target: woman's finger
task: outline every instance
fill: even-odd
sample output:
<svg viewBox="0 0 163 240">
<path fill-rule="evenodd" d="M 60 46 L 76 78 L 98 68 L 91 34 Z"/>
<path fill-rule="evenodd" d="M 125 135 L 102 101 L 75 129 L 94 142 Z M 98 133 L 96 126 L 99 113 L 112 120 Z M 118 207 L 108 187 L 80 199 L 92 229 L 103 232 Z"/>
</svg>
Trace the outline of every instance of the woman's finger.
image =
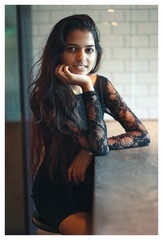
<svg viewBox="0 0 163 240">
<path fill-rule="evenodd" d="M 85 178 L 85 175 L 86 169 L 84 165 L 80 170 L 80 181 L 83 182 Z"/>
<path fill-rule="evenodd" d="M 58 78 L 64 83 L 66 84 L 71 82 L 70 81 L 69 77 L 65 74 L 64 69 L 65 65 L 60 65 L 58 66 L 57 67 L 55 73 Z"/>
<path fill-rule="evenodd" d="M 77 174 L 77 169 L 75 168 L 73 168 L 73 171 L 72 176 L 77 186 L 78 184 L 79 186 L 79 180 Z"/>
<path fill-rule="evenodd" d="M 69 79 L 73 79 L 74 74 L 69 71 L 69 66 L 64 66 L 64 72 L 65 74 Z"/>
<path fill-rule="evenodd" d="M 68 170 L 68 179 L 71 183 L 72 178 L 73 166 L 70 166 Z"/>
<path fill-rule="evenodd" d="M 58 65 L 55 70 L 55 74 L 59 74 L 58 73 L 61 68 L 63 68 L 64 65 Z"/>
</svg>

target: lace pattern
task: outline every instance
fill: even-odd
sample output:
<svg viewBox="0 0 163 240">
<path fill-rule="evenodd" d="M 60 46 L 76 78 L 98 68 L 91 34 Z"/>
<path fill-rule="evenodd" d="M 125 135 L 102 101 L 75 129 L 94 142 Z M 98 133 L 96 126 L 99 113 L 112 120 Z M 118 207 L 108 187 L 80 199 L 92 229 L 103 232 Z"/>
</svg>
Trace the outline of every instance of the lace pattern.
<svg viewBox="0 0 163 240">
<path fill-rule="evenodd" d="M 83 148 L 96 155 L 104 155 L 108 153 L 109 152 L 109 148 L 107 138 L 107 132 L 106 125 L 103 118 L 103 113 L 100 102 L 99 101 L 98 96 L 95 91 L 90 91 L 82 94 L 82 98 L 78 96 L 79 104 L 79 114 L 76 114 L 81 117 L 82 127 L 77 125 L 75 122 L 70 121 L 66 120 L 64 127 L 65 133 L 70 133 L 73 139 L 74 139 L 74 143 L 78 143 Z"/>
<path fill-rule="evenodd" d="M 83 97 L 85 105 L 86 112 L 87 126 L 87 130 L 86 137 L 89 150 L 97 155 L 102 155 L 108 153 L 109 149 L 108 147 L 107 136 L 107 132 L 105 123 L 103 118 L 103 114 L 100 102 L 99 101 L 97 94 L 94 92 L 88 92 L 84 94 L 83 93 Z"/>
<path fill-rule="evenodd" d="M 78 95 L 77 94 L 78 104 L 78 108 L 76 109 L 78 120 L 77 122 L 73 122 L 67 119 L 63 119 L 63 125 L 64 133 L 69 136 L 72 140 L 69 144 L 72 145 L 72 141 L 75 146 L 83 148 L 91 152 L 95 155 L 105 155 L 111 150 L 126 148 L 130 148 L 148 145 L 150 141 L 150 138 L 147 130 L 140 121 L 134 114 L 123 100 L 119 94 L 108 79 L 98 75 L 95 85 L 95 91 L 91 91 Z M 126 133 L 111 137 L 107 138 L 107 131 L 105 122 L 103 118 L 104 112 L 109 113 L 116 120 L 122 125 L 126 132 Z M 63 141 L 67 140 L 63 137 Z M 72 149 L 76 149 L 73 146 Z M 54 131 L 55 134 L 55 128 Z"/>
<path fill-rule="evenodd" d="M 109 144 L 110 150 L 116 149 L 129 148 L 143 146 L 147 145 L 150 141 L 149 135 L 146 129 L 140 121 L 134 114 L 123 100 L 119 94 L 113 86 L 109 80 L 107 80 L 107 86 L 105 94 L 105 102 L 106 112 L 110 111 L 112 116 L 122 125 L 126 132 L 127 133 L 123 134 L 113 137 L 108 138 L 108 142 Z"/>
</svg>

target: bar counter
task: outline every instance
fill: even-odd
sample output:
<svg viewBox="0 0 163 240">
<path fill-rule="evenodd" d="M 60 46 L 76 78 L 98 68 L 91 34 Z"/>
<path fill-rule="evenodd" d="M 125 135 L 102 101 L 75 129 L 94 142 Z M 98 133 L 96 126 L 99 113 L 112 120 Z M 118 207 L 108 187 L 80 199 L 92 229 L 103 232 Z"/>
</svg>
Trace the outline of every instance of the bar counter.
<svg viewBox="0 0 163 240">
<path fill-rule="evenodd" d="M 158 125 L 157 121 L 144 121 L 143 123 L 149 132 L 151 140 L 151 142 L 149 146 L 120 150 L 113 150 L 106 156 L 96 157 L 95 162 L 94 194 L 93 199 L 92 234 L 95 235 L 157 235 L 158 233 L 158 176 Z M 116 135 L 123 133 L 121 127 L 114 122 L 109 121 L 107 122 L 108 136 Z"/>
</svg>

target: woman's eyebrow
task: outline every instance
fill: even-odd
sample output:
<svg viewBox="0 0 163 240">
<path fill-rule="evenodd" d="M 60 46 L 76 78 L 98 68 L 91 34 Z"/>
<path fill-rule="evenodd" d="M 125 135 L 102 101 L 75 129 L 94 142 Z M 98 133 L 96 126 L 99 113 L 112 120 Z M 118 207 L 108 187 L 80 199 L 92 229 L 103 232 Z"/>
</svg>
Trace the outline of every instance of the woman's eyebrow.
<svg viewBox="0 0 163 240">
<path fill-rule="evenodd" d="M 75 46 L 80 47 L 80 45 L 71 43 L 67 43 L 66 45 Z M 95 45 L 91 44 L 92 45 L 87 45 L 83 47 L 95 47 Z"/>
</svg>

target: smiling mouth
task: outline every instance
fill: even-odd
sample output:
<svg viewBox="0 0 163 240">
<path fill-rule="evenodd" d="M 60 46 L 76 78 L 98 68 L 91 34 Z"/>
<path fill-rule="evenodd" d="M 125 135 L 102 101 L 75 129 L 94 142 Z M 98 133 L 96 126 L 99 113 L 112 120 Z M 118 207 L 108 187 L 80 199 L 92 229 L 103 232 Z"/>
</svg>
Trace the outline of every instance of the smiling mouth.
<svg viewBox="0 0 163 240">
<path fill-rule="evenodd" d="M 82 71 L 86 69 L 88 67 L 85 65 L 73 65 L 73 67 L 80 71 Z"/>
</svg>

